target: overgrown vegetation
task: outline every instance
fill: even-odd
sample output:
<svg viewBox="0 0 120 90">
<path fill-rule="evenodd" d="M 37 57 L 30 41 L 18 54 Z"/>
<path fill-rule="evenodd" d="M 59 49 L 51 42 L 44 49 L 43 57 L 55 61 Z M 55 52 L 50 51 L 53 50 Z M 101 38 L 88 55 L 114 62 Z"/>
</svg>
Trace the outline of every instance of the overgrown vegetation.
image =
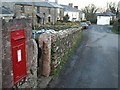
<svg viewBox="0 0 120 90">
<path fill-rule="evenodd" d="M 97 18 L 96 17 L 94 18 L 88 18 L 87 20 L 91 22 L 92 24 L 96 24 L 97 22 Z"/>
<path fill-rule="evenodd" d="M 63 18 L 64 23 L 65 22 L 68 22 L 69 20 L 69 15 L 67 13 Z"/>
<path fill-rule="evenodd" d="M 76 28 L 80 27 L 80 22 L 71 22 L 69 21 L 65 22 L 61 20 L 59 21 L 58 21 L 54 24 L 56 25 L 51 25 L 51 23 L 47 23 L 43 26 L 35 25 L 35 30 L 40 30 L 45 28 L 57 30 L 56 31 L 67 29 L 70 28 Z"/>
<path fill-rule="evenodd" d="M 112 31 L 117 34 L 120 34 L 120 20 L 118 20 L 114 22 Z"/>
<path fill-rule="evenodd" d="M 107 3 L 107 5 L 108 7 L 106 11 L 108 11 L 112 12 L 112 13 L 117 15 L 118 13 L 118 8 L 116 4 L 114 3 L 116 2 L 111 2 Z M 116 10 L 116 8 L 117 8 L 117 9 Z"/>
</svg>

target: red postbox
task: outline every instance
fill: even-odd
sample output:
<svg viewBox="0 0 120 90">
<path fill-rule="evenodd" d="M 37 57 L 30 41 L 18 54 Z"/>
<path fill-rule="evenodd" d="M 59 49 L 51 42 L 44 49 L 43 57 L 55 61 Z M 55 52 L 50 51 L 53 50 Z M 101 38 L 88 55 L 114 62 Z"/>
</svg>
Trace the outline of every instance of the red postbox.
<svg viewBox="0 0 120 90">
<path fill-rule="evenodd" d="M 14 81 L 14 85 L 15 85 L 24 78 L 25 78 L 27 74 L 26 67 L 26 39 L 24 30 L 19 30 L 11 32 L 11 42 L 12 56 L 13 70 Z"/>
</svg>

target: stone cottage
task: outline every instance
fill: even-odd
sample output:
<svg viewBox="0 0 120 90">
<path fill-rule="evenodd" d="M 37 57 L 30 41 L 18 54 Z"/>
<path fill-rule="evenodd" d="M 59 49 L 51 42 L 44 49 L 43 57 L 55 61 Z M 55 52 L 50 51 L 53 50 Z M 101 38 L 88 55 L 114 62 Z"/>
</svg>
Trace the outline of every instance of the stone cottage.
<svg viewBox="0 0 120 90">
<path fill-rule="evenodd" d="M 15 12 L 16 18 L 27 18 L 25 17 L 33 18 L 35 24 L 36 24 L 45 25 L 43 24 L 50 22 L 48 23 L 54 24 L 56 24 L 54 23 L 58 20 L 62 20 L 62 19 L 64 15 L 63 7 L 57 4 L 58 3 L 51 2 L 43 1 L 41 2 L 21 2 L 15 3 Z"/>
</svg>

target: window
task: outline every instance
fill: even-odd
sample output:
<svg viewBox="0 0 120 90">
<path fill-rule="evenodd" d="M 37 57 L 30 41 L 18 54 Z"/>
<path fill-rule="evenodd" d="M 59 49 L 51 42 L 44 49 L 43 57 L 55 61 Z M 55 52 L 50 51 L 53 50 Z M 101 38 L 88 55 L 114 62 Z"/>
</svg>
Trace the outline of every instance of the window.
<svg viewBox="0 0 120 90">
<path fill-rule="evenodd" d="M 40 9 L 41 8 L 37 7 L 37 13 L 40 13 Z"/>
<path fill-rule="evenodd" d="M 24 6 L 21 6 L 21 10 L 23 14 L 25 10 L 24 11 Z"/>
<path fill-rule="evenodd" d="M 48 12 L 50 14 L 51 14 L 50 9 L 49 7 Z"/>
<path fill-rule="evenodd" d="M 48 17 L 48 22 L 50 22 L 50 17 Z"/>
</svg>

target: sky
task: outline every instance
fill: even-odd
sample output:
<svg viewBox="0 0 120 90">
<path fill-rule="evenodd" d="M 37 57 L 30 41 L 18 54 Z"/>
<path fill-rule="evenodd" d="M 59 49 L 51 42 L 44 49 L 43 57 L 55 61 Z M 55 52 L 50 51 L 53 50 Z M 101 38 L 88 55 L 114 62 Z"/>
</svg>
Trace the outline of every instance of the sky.
<svg viewBox="0 0 120 90">
<path fill-rule="evenodd" d="M 107 6 L 107 2 L 115 2 L 116 4 L 117 5 L 120 0 L 58 0 L 58 4 L 61 4 L 68 5 L 68 3 L 73 3 L 73 6 L 78 6 L 79 9 L 81 9 L 90 4 L 93 4 L 99 8 L 104 8 L 105 10 Z M 13 2 L 13 1 L 17 2 L 30 1 L 28 0 L 0 0 L 0 1 L 5 2 L 11 2 L 9 1 Z M 29 0 L 32 1 L 44 1 L 42 0 Z M 49 0 L 47 1 L 55 2 L 55 0 Z"/>
<path fill-rule="evenodd" d="M 79 9 L 83 8 L 89 4 L 94 4 L 98 7 L 100 8 L 104 8 L 107 7 L 107 2 L 115 2 L 117 5 L 118 1 L 120 1 L 120 0 L 59 0 L 58 1 L 59 4 L 63 4 L 68 5 L 68 3 L 73 3 L 74 6 L 77 6 L 75 5 L 79 6 Z M 56 0 L 48 0 L 54 2 Z"/>
</svg>

